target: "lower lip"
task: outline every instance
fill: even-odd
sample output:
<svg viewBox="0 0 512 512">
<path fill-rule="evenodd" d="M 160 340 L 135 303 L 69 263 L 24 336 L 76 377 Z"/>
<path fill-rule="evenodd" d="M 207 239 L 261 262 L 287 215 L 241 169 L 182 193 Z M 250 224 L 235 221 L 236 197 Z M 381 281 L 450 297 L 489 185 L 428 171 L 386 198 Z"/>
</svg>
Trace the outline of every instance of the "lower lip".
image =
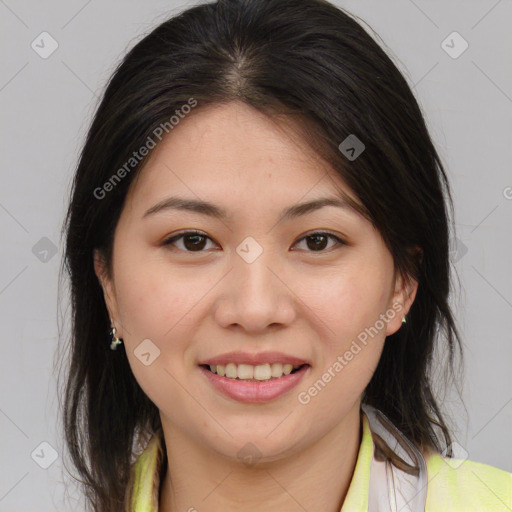
<svg viewBox="0 0 512 512">
<path fill-rule="evenodd" d="M 231 398 L 240 402 L 249 403 L 261 403 L 270 401 L 279 397 L 294 388 L 302 379 L 309 368 L 309 365 L 305 365 L 297 371 L 273 380 L 259 382 L 238 380 L 222 377 L 200 366 L 200 369 L 213 386 L 219 391 Z"/>
</svg>

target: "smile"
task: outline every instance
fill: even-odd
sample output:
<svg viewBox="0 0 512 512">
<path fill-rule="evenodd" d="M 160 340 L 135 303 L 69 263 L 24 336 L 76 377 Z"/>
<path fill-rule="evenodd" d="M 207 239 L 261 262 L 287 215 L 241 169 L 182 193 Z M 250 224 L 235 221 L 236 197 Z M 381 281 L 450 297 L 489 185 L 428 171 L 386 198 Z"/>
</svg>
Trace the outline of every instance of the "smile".
<svg viewBox="0 0 512 512">
<path fill-rule="evenodd" d="M 254 365 L 229 363 L 225 365 L 199 365 L 200 370 L 214 389 L 234 400 L 247 403 L 259 403 L 274 400 L 294 388 L 302 379 L 310 367 L 309 364 L 295 365 L 278 363 Z"/>
</svg>

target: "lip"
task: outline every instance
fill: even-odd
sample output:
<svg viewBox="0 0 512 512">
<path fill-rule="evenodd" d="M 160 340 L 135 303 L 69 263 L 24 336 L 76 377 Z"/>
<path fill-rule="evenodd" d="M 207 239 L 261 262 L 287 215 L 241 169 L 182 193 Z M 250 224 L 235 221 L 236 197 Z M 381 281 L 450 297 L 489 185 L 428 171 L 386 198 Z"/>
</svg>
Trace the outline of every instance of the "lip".
<svg viewBox="0 0 512 512">
<path fill-rule="evenodd" d="M 273 400 L 283 395 L 298 385 L 310 367 L 307 363 L 294 373 L 290 373 L 279 378 L 259 382 L 238 380 L 222 377 L 201 366 L 199 368 L 203 374 L 213 386 L 216 390 L 237 401 L 245 403 L 261 403 Z"/>
<path fill-rule="evenodd" d="M 198 363 L 200 365 L 225 365 L 230 363 L 237 364 L 261 365 L 267 363 L 271 364 L 275 363 L 292 364 L 293 366 L 297 366 L 305 364 L 311 365 L 309 361 L 293 356 L 278 352 L 263 352 L 256 354 L 238 351 L 227 353 L 211 358 L 205 360 Z"/>
</svg>

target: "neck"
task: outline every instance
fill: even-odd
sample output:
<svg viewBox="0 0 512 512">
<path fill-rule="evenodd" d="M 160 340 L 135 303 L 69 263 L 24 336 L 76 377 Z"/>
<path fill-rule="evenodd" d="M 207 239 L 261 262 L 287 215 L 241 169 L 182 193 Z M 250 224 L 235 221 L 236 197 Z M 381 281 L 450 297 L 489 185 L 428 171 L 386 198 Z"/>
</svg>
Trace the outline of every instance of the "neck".
<svg viewBox="0 0 512 512">
<path fill-rule="evenodd" d="M 254 512 L 272 508 L 281 512 L 296 512 L 301 508 L 305 510 L 321 510 L 327 512 L 340 512 L 350 484 L 356 463 L 362 434 L 360 413 L 357 405 L 336 427 L 306 449 L 276 461 L 260 463 L 250 466 L 223 457 L 198 445 L 183 432 L 178 431 L 163 423 L 167 454 L 167 469 L 161 486 L 159 512 L 195 511 L 216 512 L 231 510 L 242 505 L 245 512 Z"/>
</svg>

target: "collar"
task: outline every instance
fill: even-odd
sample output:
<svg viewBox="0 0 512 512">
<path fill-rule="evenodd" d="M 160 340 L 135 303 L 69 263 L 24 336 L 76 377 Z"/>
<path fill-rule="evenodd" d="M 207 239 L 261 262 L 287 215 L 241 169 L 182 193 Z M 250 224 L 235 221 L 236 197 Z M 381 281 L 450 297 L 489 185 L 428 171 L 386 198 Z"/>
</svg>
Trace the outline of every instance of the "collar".
<svg viewBox="0 0 512 512">
<path fill-rule="evenodd" d="M 164 458 L 164 451 L 162 439 L 162 430 L 160 429 L 150 440 L 145 449 L 137 459 L 132 468 L 133 487 L 130 501 L 131 505 L 130 510 L 134 512 L 158 512 L 159 494 Z M 353 475 L 344 503 L 340 512 L 368 512 L 368 501 L 370 466 L 373 453 L 373 440 L 368 419 L 365 414 L 361 412 L 362 422 L 362 438 Z"/>
</svg>

